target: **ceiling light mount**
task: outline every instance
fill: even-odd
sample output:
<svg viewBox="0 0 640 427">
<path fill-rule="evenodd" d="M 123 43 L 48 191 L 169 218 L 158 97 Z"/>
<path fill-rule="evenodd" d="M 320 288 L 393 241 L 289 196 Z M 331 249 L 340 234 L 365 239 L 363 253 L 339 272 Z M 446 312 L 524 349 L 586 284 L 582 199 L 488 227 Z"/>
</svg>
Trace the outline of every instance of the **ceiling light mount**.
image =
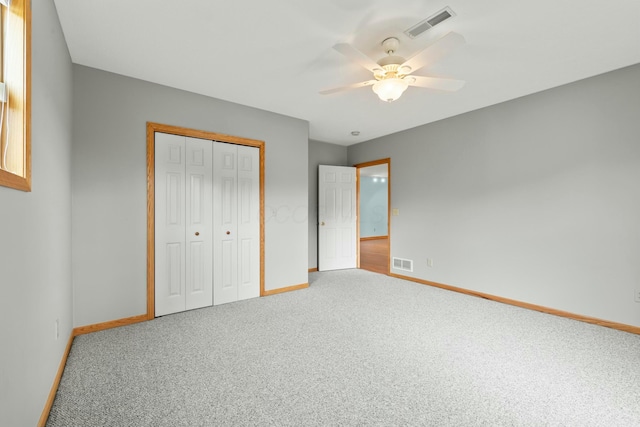
<svg viewBox="0 0 640 427">
<path fill-rule="evenodd" d="M 389 37 L 382 41 L 381 46 L 382 46 L 384 51 L 389 55 L 393 55 L 397 50 L 399 46 L 399 40 L 395 37 Z"/>
</svg>

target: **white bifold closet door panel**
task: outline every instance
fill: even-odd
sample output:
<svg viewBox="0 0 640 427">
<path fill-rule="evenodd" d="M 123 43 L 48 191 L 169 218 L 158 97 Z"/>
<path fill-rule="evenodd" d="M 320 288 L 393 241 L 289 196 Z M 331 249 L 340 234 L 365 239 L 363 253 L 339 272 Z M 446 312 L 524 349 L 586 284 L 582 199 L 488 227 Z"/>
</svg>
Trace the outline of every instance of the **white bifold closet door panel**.
<svg viewBox="0 0 640 427">
<path fill-rule="evenodd" d="M 214 295 L 213 300 L 215 305 L 256 297 L 260 296 L 260 242 L 259 207 L 260 201 L 259 148 L 229 144 L 213 141 L 213 175 L 214 186 L 213 190 L 214 210 L 213 219 L 214 239 Z"/>
<path fill-rule="evenodd" d="M 158 316 L 212 305 L 212 241 L 213 237 L 212 222 L 212 141 L 159 133 L 155 133 L 155 312 Z"/>
</svg>

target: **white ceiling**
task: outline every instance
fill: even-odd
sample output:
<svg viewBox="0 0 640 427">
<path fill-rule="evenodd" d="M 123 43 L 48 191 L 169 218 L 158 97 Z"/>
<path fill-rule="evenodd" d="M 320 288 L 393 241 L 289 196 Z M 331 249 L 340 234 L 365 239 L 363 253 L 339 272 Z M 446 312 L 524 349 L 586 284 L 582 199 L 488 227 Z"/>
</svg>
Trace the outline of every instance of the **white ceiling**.
<svg viewBox="0 0 640 427">
<path fill-rule="evenodd" d="M 55 0 L 73 63 L 84 65 L 306 120 L 310 123 L 310 138 L 342 145 L 349 145 L 442 119 L 640 62 L 640 0 L 454 0 L 446 1 L 414 0 L 179 0 Z M 318 95 L 320 90 L 371 79 L 370 73 L 332 49 L 337 42 L 350 43 L 376 60 L 383 56 L 378 43 L 391 35 L 402 40 L 398 55 L 409 57 L 449 31 L 463 34 L 467 43 L 449 54 L 441 61 L 416 73 L 461 79 L 468 83 L 458 92 L 450 94 L 411 86 L 398 101 L 390 103 L 381 102 L 369 87 L 330 95 Z M 449 5 L 457 15 L 411 41 L 402 31 Z M 350 134 L 355 129 L 361 133 L 356 138 Z"/>
</svg>

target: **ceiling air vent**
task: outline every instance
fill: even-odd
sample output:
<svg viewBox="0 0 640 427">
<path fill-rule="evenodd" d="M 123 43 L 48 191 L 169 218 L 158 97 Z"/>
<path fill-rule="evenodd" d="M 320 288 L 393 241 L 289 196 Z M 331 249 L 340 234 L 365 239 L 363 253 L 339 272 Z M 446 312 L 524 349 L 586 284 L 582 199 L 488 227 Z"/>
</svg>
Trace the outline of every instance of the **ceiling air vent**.
<svg viewBox="0 0 640 427">
<path fill-rule="evenodd" d="M 444 21 L 456 15 L 450 7 L 445 7 L 445 8 L 433 15 L 420 22 L 408 29 L 404 32 L 407 36 L 413 39 L 420 35 L 431 28 Z"/>
</svg>

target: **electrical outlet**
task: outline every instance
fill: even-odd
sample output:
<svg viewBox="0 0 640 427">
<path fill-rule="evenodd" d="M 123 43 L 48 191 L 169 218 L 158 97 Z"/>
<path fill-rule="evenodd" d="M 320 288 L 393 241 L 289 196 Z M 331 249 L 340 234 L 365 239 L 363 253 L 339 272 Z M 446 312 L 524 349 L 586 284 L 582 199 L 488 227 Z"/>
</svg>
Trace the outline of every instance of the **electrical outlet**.
<svg viewBox="0 0 640 427">
<path fill-rule="evenodd" d="M 54 325 L 55 335 L 55 339 L 58 340 L 59 338 L 59 319 L 56 319 Z"/>
<path fill-rule="evenodd" d="M 429 267 L 433 267 L 433 259 L 429 258 L 427 258 L 427 266 Z"/>
<path fill-rule="evenodd" d="M 635 291 L 634 298 L 635 302 L 640 303 L 640 288 L 636 288 Z"/>
</svg>

